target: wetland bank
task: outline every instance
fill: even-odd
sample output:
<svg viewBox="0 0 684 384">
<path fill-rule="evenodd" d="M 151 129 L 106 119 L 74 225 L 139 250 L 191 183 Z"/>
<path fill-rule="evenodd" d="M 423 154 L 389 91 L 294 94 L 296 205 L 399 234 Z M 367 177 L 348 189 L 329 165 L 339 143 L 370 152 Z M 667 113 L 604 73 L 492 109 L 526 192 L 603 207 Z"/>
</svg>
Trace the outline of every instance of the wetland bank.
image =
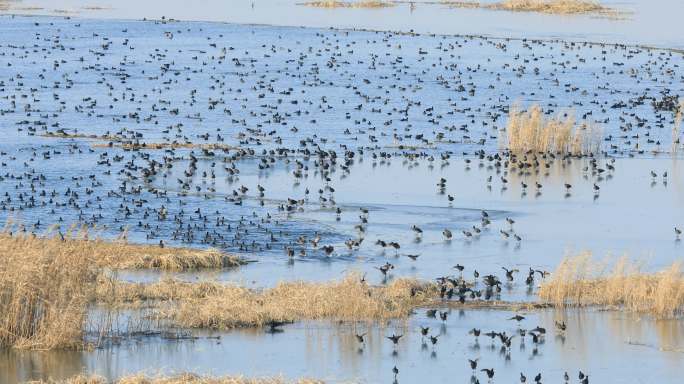
<svg viewBox="0 0 684 384">
<path fill-rule="evenodd" d="M 518 382 L 523 374 L 529 382 L 578 382 L 678 382 L 684 349 L 684 283 L 680 268 L 684 222 L 683 131 L 684 55 L 675 49 L 647 48 L 634 39 L 621 44 L 555 39 L 517 39 L 480 36 L 276 26 L 169 20 L 108 20 L 85 17 L 1 15 L 0 20 L 0 220 L 8 222 L 0 237 L 0 382 L 142 383 L 419 382 Z"/>
</svg>

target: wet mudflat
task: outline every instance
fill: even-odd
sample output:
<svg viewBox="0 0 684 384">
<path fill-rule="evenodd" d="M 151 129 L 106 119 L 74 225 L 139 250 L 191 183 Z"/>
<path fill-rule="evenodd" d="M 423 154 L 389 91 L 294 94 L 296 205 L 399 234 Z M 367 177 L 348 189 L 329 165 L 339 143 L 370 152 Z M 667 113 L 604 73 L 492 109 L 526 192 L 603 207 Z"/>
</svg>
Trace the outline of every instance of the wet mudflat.
<svg viewBox="0 0 684 384">
<path fill-rule="evenodd" d="M 656 270 L 681 258 L 683 246 L 672 229 L 684 227 L 684 175 L 673 100 L 684 91 L 681 53 L 628 46 L 239 25 L 198 22 L 123 21 L 3 16 L 0 64 L 0 111 L 2 175 L 0 217 L 24 224 L 23 231 L 40 233 L 52 224 L 87 224 L 109 239 L 126 230 L 131 242 L 218 248 L 254 261 L 238 269 L 176 272 L 122 271 L 116 277 L 131 282 L 151 282 L 170 275 L 188 281 L 215 279 L 262 289 L 286 280 L 327 281 L 357 271 L 373 285 L 408 276 L 429 280 L 448 275 L 494 274 L 505 280 L 504 269 L 518 269 L 496 298 L 511 301 L 536 301 L 536 285 L 524 282 L 528 270 L 552 271 L 567 254 L 589 249 L 598 256 L 625 254 Z M 85 352 L 2 352 L 3 382 L 65 377 L 84 371 L 114 379 L 129 373 L 189 371 L 205 374 L 312 376 L 334 382 L 392 382 L 392 366 L 400 367 L 399 381 L 414 382 L 428 375 L 436 381 L 470 381 L 469 359 L 479 358 L 477 378 L 487 380 L 480 368 L 495 368 L 495 380 L 513 381 L 523 371 L 530 381 L 538 372 L 555 383 L 581 369 L 600 382 L 675 382 L 682 359 L 681 321 L 590 310 L 541 310 L 525 313 L 521 328 L 545 327 L 548 333 L 536 348 L 530 336 L 514 339 L 508 349 L 481 334 L 477 345 L 469 330 L 518 332 L 512 311 L 450 310 L 447 320 L 426 318 L 423 308 L 408 320 L 383 324 L 297 322 L 271 334 L 261 329 L 214 333 L 195 331 L 181 341 L 157 335 L 128 337 Z M 601 153 L 583 156 L 545 155 L 534 159 L 540 166 L 519 168 L 502 159 L 507 113 L 516 102 L 526 107 L 537 102 L 551 115 L 566 113 L 601 129 Z M 430 326 L 437 345 L 420 335 L 419 326 Z M 396 348 L 384 336 L 406 334 Z M 568 329 L 559 336 L 554 321 L 565 321 Z M 367 343 L 360 345 L 354 335 L 368 331 Z M 377 269 L 388 263 L 393 267 L 386 275 Z"/>
</svg>

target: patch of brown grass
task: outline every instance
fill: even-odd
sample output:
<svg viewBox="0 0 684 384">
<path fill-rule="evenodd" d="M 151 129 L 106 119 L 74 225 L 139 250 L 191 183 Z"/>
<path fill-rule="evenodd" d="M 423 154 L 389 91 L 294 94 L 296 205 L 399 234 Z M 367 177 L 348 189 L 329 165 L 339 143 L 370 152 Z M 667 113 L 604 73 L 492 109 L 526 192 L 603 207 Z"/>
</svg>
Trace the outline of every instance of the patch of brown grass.
<svg viewBox="0 0 684 384">
<path fill-rule="evenodd" d="M 304 5 L 313 7 L 326 8 L 380 8 L 391 7 L 395 5 L 392 1 L 378 0 L 363 0 L 349 1 L 327 0 L 322 0 L 320 1 L 314 1 L 302 3 Z"/>
<path fill-rule="evenodd" d="M 606 262 L 597 262 L 593 260 L 591 253 L 586 252 L 574 257 L 566 258 L 551 276 L 542 283 L 539 293 L 540 298 L 557 306 L 575 305 L 580 306 L 596 306 L 616 308 L 634 312 L 651 314 L 663 318 L 680 316 L 684 308 L 684 277 L 681 271 L 681 262 L 676 262 L 666 269 L 655 273 L 641 272 L 641 265 L 628 262 L 626 258 L 620 258 L 611 270 Z"/>
<path fill-rule="evenodd" d="M 308 282 L 283 282 L 272 288 L 260 290 L 246 288 L 234 285 L 210 282 L 198 283 L 187 283 L 174 280 L 163 280 L 157 283 L 145 284 L 116 282 L 103 284 L 98 296 L 132 302 L 146 300 L 170 300 L 157 306 L 157 316 L 161 319 L 171 320 L 178 327 L 193 328 L 229 329 L 243 327 L 260 327 L 275 321 L 319 320 L 350 321 L 371 321 L 408 317 L 416 307 L 430 304 L 437 296 L 437 286 L 433 283 L 425 283 L 412 279 L 398 279 L 384 286 L 369 286 L 356 274 L 351 274 L 338 281 L 316 283 Z"/>
<path fill-rule="evenodd" d="M 90 240 L 86 230 L 72 230 L 65 233 L 54 231 L 42 236 L 21 232 L 15 233 L 9 224 L 0 234 L 0 347 L 9 347 L 37 349 L 78 348 L 83 347 L 83 326 L 86 319 L 88 305 L 96 293 L 98 278 L 104 269 L 141 268 L 155 268 L 171 270 L 182 270 L 192 268 L 233 266 L 241 263 L 237 257 L 225 255 L 215 250 L 199 250 L 128 244 L 122 241 L 111 242 L 100 240 Z"/>
<path fill-rule="evenodd" d="M 9 346 L 36 349 L 75 348 L 82 346 L 83 326 L 85 320 L 90 288 L 96 277 L 92 267 L 93 254 L 82 252 L 71 244 L 61 244 L 36 240 L 28 236 L 13 236 L 3 233 L 0 237 L 0 347 Z"/>
<path fill-rule="evenodd" d="M 599 128 L 586 124 L 576 125 L 573 113 L 565 117 L 547 118 L 540 106 L 534 105 L 526 112 L 513 105 L 510 110 L 506 130 L 506 135 L 500 135 L 500 146 L 516 154 L 531 153 L 546 153 L 580 155 L 596 153 L 600 150 L 601 134 Z"/>
<path fill-rule="evenodd" d="M 140 374 L 137 375 L 127 376 L 115 381 L 108 381 L 102 377 L 81 375 L 62 380 L 34 381 L 28 383 L 33 384 L 135 384 L 323 384 L 323 381 L 311 379 L 301 379 L 293 381 L 289 381 L 279 377 L 261 378 L 249 378 L 241 376 L 225 377 L 210 377 L 191 374 L 182 374 L 177 376 L 167 377 L 151 377 Z"/>
<path fill-rule="evenodd" d="M 157 245 L 131 244 L 122 239 L 110 241 L 94 238 L 84 229 L 71 228 L 63 234 L 55 228 L 50 229 L 45 235 L 40 236 L 24 233 L 13 233 L 11 227 L 6 227 L 0 234 L 0 250 L 20 252 L 39 253 L 43 248 L 54 249 L 75 254 L 84 254 L 92 256 L 92 264 L 100 268 L 121 269 L 157 269 L 177 271 L 193 269 L 235 267 L 243 263 L 239 257 L 227 254 L 215 249 L 202 250 L 189 248 L 161 247 Z"/>
<path fill-rule="evenodd" d="M 679 105 L 675 114 L 674 121 L 672 137 L 672 151 L 675 155 L 678 151 L 680 142 L 681 142 L 680 135 L 680 130 L 682 121 L 684 118 L 684 100 L 682 100 Z"/>
<path fill-rule="evenodd" d="M 553 14 L 575 14 L 598 13 L 611 13 L 616 11 L 612 9 L 601 5 L 599 1 L 591 0 L 505 0 L 493 3 L 485 3 L 470 1 L 451 1 L 447 0 L 443 2 L 453 7 L 464 8 L 478 8 L 519 12 L 535 12 Z"/>
<path fill-rule="evenodd" d="M 557 14 L 570 14 L 589 13 L 603 11 L 608 9 L 600 4 L 598 1 L 592 0 L 505 0 L 499 3 L 496 3 L 491 6 L 492 9 L 498 9 L 521 12 L 537 12 Z"/>
</svg>

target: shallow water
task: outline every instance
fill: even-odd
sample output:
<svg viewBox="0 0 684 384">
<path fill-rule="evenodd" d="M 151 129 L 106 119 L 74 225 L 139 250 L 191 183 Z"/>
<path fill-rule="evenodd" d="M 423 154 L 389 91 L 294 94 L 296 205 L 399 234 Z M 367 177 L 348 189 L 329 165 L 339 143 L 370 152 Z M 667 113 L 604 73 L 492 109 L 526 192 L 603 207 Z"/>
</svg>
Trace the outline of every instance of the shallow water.
<svg viewBox="0 0 684 384">
<path fill-rule="evenodd" d="M 63 231 L 71 223 L 95 225 L 102 237 L 114 237 L 127 227 L 130 241 L 224 249 L 255 261 L 236 270 L 174 273 L 122 271 L 118 277 L 131 281 L 153 281 L 169 274 L 186 280 L 215 279 L 266 288 L 284 280 L 323 281 L 357 270 L 375 285 L 404 275 L 428 279 L 457 274 L 455 264 L 465 265 L 464 277 L 472 278 L 474 270 L 503 276 L 502 268 L 519 268 L 515 283 L 503 286 L 502 300 L 529 301 L 536 297 L 522 281 L 529 268 L 551 270 L 567 255 L 588 249 L 598 257 L 628 255 L 654 271 L 682 258 L 684 244 L 676 239 L 672 228 L 684 226 L 684 175 L 681 152 L 672 152 L 673 112 L 653 109 L 651 102 L 684 91 L 682 53 L 602 45 L 455 37 L 193 22 L 172 23 L 2 16 L 0 26 L 0 161 L 0 220 L 12 219 L 39 233 L 60 219 Z M 84 370 L 113 378 L 147 369 L 164 372 L 189 370 L 209 374 L 312 376 L 333 381 L 390 382 L 392 366 L 401 367 L 400 381 L 415 382 L 429 374 L 436 381 L 471 377 L 465 358 L 481 355 L 483 367 L 496 367 L 498 377 L 516 379 L 519 371 L 560 380 L 563 371 L 585 370 L 600 382 L 677 382 L 682 348 L 681 321 L 664 322 L 609 312 L 531 313 L 523 326 L 545 325 L 552 333 L 534 356 L 529 342 L 522 351 L 516 339 L 509 362 L 482 337 L 477 351 L 466 331 L 474 326 L 515 332 L 507 311 L 454 311 L 444 328 L 420 314 L 403 324 L 369 328 L 372 338 L 361 355 L 347 324 L 301 323 L 286 327 L 281 335 L 246 330 L 220 334 L 222 338 L 174 341 L 149 336 L 91 352 L 6 352 L 0 360 L 4 382 L 69 375 Z M 605 137 L 593 168 L 591 158 L 542 158 L 540 171 L 517 172 L 486 158 L 498 152 L 508 109 L 514 101 L 526 106 L 536 102 L 554 113 L 572 112 L 601 128 Z M 124 150 L 108 139 L 45 137 L 60 130 L 73 135 L 115 135 L 134 143 L 222 143 L 233 146 L 230 150 Z M 421 349 L 417 325 L 428 324 L 443 334 L 435 350 Z M 400 325 L 410 332 L 395 356 L 383 336 Z M 553 335 L 553 319 L 565 317 L 570 329 L 564 343 Z M 396 266 L 385 280 L 377 268 L 387 261 Z M 343 242 L 364 237 L 361 247 L 349 251 Z M 377 239 L 401 244 L 398 250 L 376 245 Z M 469 239 L 461 232 L 476 226 L 482 232 Z M 359 230 L 363 208 L 369 211 L 361 234 Z M 482 212 L 487 211 L 492 223 L 482 227 Z M 322 245 L 334 245 L 334 253 L 325 256 Z M 442 230 L 452 230 L 454 238 L 446 242 Z M 413 224 L 424 230 L 420 238 L 410 229 Z M 447 180 L 443 192 L 436 185 L 441 177 Z M 287 247 L 296 250 L 293 259 L 285 255 Z M 309 241 L 320 234 L 319 248 Z M 406 254 L 420 254 L 414 262 Z"/>
<path fill-rule="evenodd" d="M 407 3 L 384 9 L 323 9 L 301 6 L 302 0 L 239 0 L 227 2 L 220 0 L 203 0 L 201 6 L 187 7 L 184 0 L 148 0 L 143 2 L 128 0 L 61 0 L 58 5 L 49 0 L 24 0 L 8 12 L 31 14 L 65 15 L 92 18 L 136 19 L 165 17 L 183 20 L 210 21 L 272 25 L 413 31 L 424 33 L 482 35 L 505 37 L 540 38 L 556 38 L 652 45 L 662 47 L 684 49 L 684 39 L 673 30 L 679 23 L 679 16 L 684 10 L 684 3 L 677 0 L 604 0 L 600 3 L 625 13 L 617 19 L 594 15 L 578 15 L 566 16 L 453 8 L 440 4 L 416 1 L 414 10 Z"/>
<path fill-rule="evenodd" d="M 391 323 L 386 326 L 367 329 L 365 325 L 333 325 L 315 322 L 294 324 L 283 328 L 284 332 L 275 334 L 249 330 L 226 333 L 195 332 L 197 339 L 180 341 L 149 337 L 90 352 L 3 352 L 0 364 L 1 382 L 10 384 L 29 379 L 60 378 L 86 371 L 112 378 L 141 371 L 152 375 L 185 372 L 216 375 L 241 374 L 252 376 L 282 375 L 288 378 L 311 377 L 321 378 L 333 383 L 354 382 L 371 383 L 392 382 L 391 368 L 397 366 L 400 371 L 398 382 L 413 383 L 429 378 L 431 382 L 468 382 L 472 373 L 467 360 L 478 358 L 478 368 L 495 368 L 494 382 L 513 382 L 522 371 L 530 381 L 540 371 L 544 382 L 561 382 L 565 370 L 571 375 L 571 382 L 575 382 L 579 369 L 590 374 L 591 382 L 612 383 L 678 382 L 684 357 L 684 327 L 679 321 L 657 321 L 611 312 L 585 311 L 543 311 L 523 314 L 527 317 L 519 324 L 522 329 L 545 327 L 548 331 L 543 343 L 535 346 L 529 335 L 522 344 L 519 337 L 514 338 L 510 350 L 501 352 L 501 343 L 482 335 L 477 340 L 467 332 L 474 327 L 481 328 L 483 333 L 492 330 L 515 334 L 518 328 L 514 322 L 506 320 L 515 314 L 503 311 L 453 311 L 447 322 L 427 318 L 422 311 L 407 323 Z M 431 328 L 430 335 L 438 335 L 438 343 L 433 347 L 429 340 L 422 340 L 419 330 L 420 326 Z M 564 337 L 554 330 L 554 320 L 565 320 L 568 327 Z M 404 335 L 395 349 L 385 337 L 393 334 Z M 366 341 L 362 347 L 353 334 L 367 332 Z M 482 383 L 487 381 L 483 371 L 475 373 Z"/>
</svg>

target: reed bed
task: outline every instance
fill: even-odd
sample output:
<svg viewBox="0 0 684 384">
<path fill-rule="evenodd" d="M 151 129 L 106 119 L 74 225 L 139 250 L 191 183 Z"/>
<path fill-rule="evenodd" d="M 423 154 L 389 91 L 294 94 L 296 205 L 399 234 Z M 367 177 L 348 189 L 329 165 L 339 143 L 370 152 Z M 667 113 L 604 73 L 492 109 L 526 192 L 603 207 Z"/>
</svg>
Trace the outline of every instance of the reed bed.
<svg viewBox="0 0 684 384">
<path fill-rule="evenodd" d="M 679 144 L 681 143 L 680 132 L 682 120 L 684 119 L 684 99 L 679 104 L 675 113 L 674 120 L 673 130 L 672 135 L 672 151 L 675 155 L 677 153 L 679 148 Z"/>
<path fill-rule="evenodd" d="M 608 10 L 608 8 L 601 6 L 598 1 L 586 0 L 505 0 L 491 5 L 491 9 L 497 9 L 521 12 L 538 12 L 556 14 L 574 14 L 598 12 Z"/>
<path fill-rule="evenodd" d="M 527 111 L 522 111 L 515 105 L 510 108 L 506 131 L 506 135 L 500 135 L 500 146 L 515 154 L 533 153 L 543 153 L 566 154 L 578 156 L 596 153 L 600 151 L 601 137 L 600 129 L 588 124 L 575 125 L 574 114 L 569 114 L 565 117 L 560 115 L 555 118 L 546 117 L 541 107 L 535 104 Z"/>
<path fill-rule="evenodd" d="M 33 349 L 59 349 L 80 348 L 84 346 L 83 331 L 88 306 L 97 293 L 98 282 L 105 269 L 138 268 L 154 268 L 172 270 L 205 267 L 220 267 L 239 264 L 239 259 L 214 250 L 197 250 L 128 244 L 122 241 L 114 242 L 90 240 L 87 230 L 71 230 L 63 234 L 59 231 L 40 236 L 20 231 L 15 234 L 10 225 L 0 232 L 0 347 L 11 347 Z"/>
<path fill-rule="evenodd" d="M 448 1 L 443 1 L 450 6 L 460 8 L 478 8 L 519 12 L 535 12 L 551 14 L 575 14 L 598 13 L 613 13 L 613 9 L 603 6 L 598 1 L 586 0 L 508 0 L 492 3 L 486 3 L 466 1 Z"/>
<path fill-rule="evenodd" d="M 162 280 L 152 283 L 141 283 L 125 282 L 118 280 L 112 276 L 105 276 L 103 275 L 99 277 L 95 292 L 95 302 L 106 304 L 113 306 L 124 304 L 149 302 L 152 301 L 167 301 L 171 300 L 178 301 L 192 299 L 200 299 L 212 296 L 220 295 L 231 289 L 238 289 L 236 287 L 210 281 L 200 282 L 187 282 L 172 278 L 163 278 Z"/>
<path fill-rule="evenodd" d="M 288 322 L 301 320 L 372 321 L 408 317 L 416 307 L 430 304 L 437 296 L 437 286 L 433 283 L 425 283 L 412 279 L 398 279 L 384 286 L 370 286 L 360 280 L 358 274 L 351 274 L 338 281 L 316 283 L 304 282 L 283 282 L 272 288 L 260 290 L 250 289 L 234 285 L 215 283 L 187 283 L 171 280 L 164 280 L 151 284 L 136 284 L 119 282 L 112 284 L 105 284 L 99 292 L 100 296 L 122 301 L 169 300 L 157 306 L 156 315 L 160 320 L 169 320 L 177 326 L 187 328 L 229 329 L 244 327 L 260 327 L 275 322 Z"/>
<path fill-rule="evenodd" d="M 322 0 L 320 1 L 313 1 L 302 3 L 302 5 L 314 7 L 325 8 L 380 8 L 391 7 L 395 5 L 392 1 L 376 0 L 365 0 L 349 1 L 327 0 Z"/>
<path fill-rule="evenodd" d="M 50 229 L 45 235 L 39 236 L 22 232 L 18 234 L 12 232 L 11 228 L 6 228 L 0 232 L 0 249 L 10 252 L 12 250 L 19 252 L 39 253 L 43 248 L 54 249 L 75 254 L 83 254 L 91 257 L 91 263 L 99 268 L 122 269 L 156 269 L 178 271 L 193 269 L 235 267 L 240 265 L 244 262 L 237 256 L 227 254 L 215 249 L 198 250 L 189 248 L 161 247 L 157 245 L 131 244 L 127 242 L 122 238 L 112 241 L 108 241 L 92 237 L 88 230 L 72 227 L 63 234 L 55 229 Z"/>
<path fill-rule="evenodd" d="M 81 247 L 72 242 L 64 244 L 52 241 L 41 241 L 33 239 L 29 236 L 13 236 L 3 233 L 0 238 L 0 347 L 12 346 L 19 348 L 42 349 L 67 348 L 77 348 L 82 345 L 83 329 L 90 292 L 96 277 L 93 266 L 93 254 L 82 251 Z"/>
<path fill-rule="evenodd" d="M 78 375 L 68 379 L 60 380 L 37 381 L 29 382 L 31 384 L 323 384 L 323 381 L 304 378 L 292 381 L 279 377 L 249 378 L 242 376 L 211 377 L 192 374 L 184 374 L 168 377 L 152 377 L 139 374 L 137 375 L 127 376 L 113 381 L 109 381 L 99 376 Z"/>
<path fill-rule="evenodd" d="M 641 271 L 641 265 L 629 262 L 625 257 L 620 259 L 610 268 L 609 262 L 598 262 L 593 259 L 591 253 L 586 252 L 577 256 L 566 258 L 551 276 L 543 282 L 539 291 L 540 298 L 557 306 L 598 306 L 654 315 L 659 318 L 681 317 L 684 309 L 684 276 L 681 271 L 681 263 L 678 262 L 659 272 L 647 273 Z"/>
</svg>

